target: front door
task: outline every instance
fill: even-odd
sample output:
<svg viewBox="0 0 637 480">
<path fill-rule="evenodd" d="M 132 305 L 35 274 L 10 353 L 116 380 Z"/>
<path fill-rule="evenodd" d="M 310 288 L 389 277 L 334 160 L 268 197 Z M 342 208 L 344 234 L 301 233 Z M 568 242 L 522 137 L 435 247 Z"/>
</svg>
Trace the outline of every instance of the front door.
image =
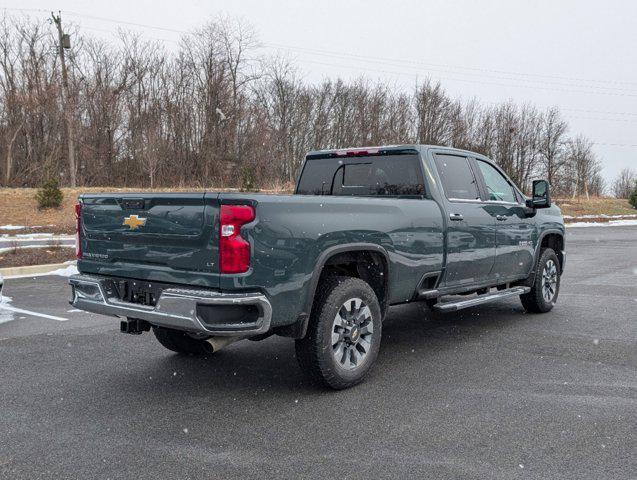
<svg viewBox="0 0 637 480">
<path fill-rule="evenodd" d="M 534 259 L 534 240 L 537 236 L 534 220 L 526 215 L 526 209 L 521 199 L 508 179 L 497 169 L 492 165 L 480 159 L 476 159 L 477 169 L 481 174 L 486 192 L 487 211 L 496 221 L 496 254 L 493 269 L 493 277 L 497 279 L 523 278 L 527 276 L 532 268 Z"/>
<path fill-rule="evenodd" d="M 469 160 L 466 156 L 447 154 L 433 154 L 445 195 L 445 203 L 447 230 L 447 255 L 444 286 L 461 286 L 487 282 L 492 270 L 495 254 L 495 220 L 487 210 L 485 204 L 480 197 L 477 178 Z"/>
</svg>

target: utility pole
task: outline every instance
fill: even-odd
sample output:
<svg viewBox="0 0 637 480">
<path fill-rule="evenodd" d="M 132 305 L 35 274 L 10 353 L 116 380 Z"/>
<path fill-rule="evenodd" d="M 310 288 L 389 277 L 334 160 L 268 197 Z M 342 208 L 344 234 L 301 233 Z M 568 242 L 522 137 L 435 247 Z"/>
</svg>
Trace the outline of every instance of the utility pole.
<svg viewBox="0 0 637 480">
<path fill-rule="evenodd" d="M 67 133 L 67 138 L 68 156 L 70 175 L 70 181 L 71 187 L 76 187 L 76 170 L 74 146 L 73 134 L 72 117 L 73 112 L 70 104 L 71 102 L 69 93 L 68 80 L 65 58 L 65 49 L 70 47 L 70 36 L 63 33 L 61 13 L 59 10 L 57 18 L 53 12 L 51 14 L 58 31 L 58 51 L 60 58 L 62 74 L 62 100 Z"/>
</svg>

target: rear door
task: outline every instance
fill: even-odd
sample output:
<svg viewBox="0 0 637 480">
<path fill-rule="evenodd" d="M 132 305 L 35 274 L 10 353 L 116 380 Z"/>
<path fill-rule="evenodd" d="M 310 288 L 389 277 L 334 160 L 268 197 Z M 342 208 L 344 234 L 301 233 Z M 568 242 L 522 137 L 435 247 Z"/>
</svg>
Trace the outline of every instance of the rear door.
<svg viewBox="0 0 637 480">
<path fill-rule="evenodd" d="M 526 208 L 513 185 L 496 167 L 481 159 L 476 159 L 476 168 L 483 183 L 487 198 L 485 199 L 488 211 L 495 220 L 496 226 L 496 255 L 493 270 L 493 276 L 497 279 L 501 278 L 526 277 L 532 268 L 534 257 L 534 240 L 537 236 L 535 221 L 526 215 Z"/>
<path fill-rule="evenodd" d="M 495 257 L 495 220 L 485 208 L 481 198 L 477 179 L 469 158 L 463 155 L 446 153 L 434 153 L 434 159 L 444 192 L 447 227 L 447 254 L 445 280 L 445 286 L 471 285 L 489 280 Z"/>
<path fill-rule="evenodd" d="M 103 195 L 86 195 L 82 197 L 82 245 L 83 257 L 79 267 L 81 271 L 160 281 L 218 287 L 218 194 L 192 193 L 151 193 L 128 195 L 115 194 Z"/>
</svg>

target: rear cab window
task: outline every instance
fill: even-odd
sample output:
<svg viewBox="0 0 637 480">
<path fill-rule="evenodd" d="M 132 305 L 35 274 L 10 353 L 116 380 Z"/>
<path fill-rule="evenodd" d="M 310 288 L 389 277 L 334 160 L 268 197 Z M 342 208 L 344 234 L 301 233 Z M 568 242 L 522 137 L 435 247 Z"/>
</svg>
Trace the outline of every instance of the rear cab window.
<svg viewBox="0 0 637 480">
<path fill-rule="evenodd" d="M 307 195 L 325 195 L 384 196 L 421 197 L 425 195 L 425 189 L 420 156 L 415 154 L 389 154 L 349 157 L 307 158 L 297 186 L 296 194 Z"/>
<path fill-rule="evenodd" d="M 480 196 L 477 181 L 470 166 L 469 159 L 464 156 L 441 154 L 435 154 L 434 157 L 436 165 L 446 197 L 450 200 L 480 200 Z"/>
</svg>

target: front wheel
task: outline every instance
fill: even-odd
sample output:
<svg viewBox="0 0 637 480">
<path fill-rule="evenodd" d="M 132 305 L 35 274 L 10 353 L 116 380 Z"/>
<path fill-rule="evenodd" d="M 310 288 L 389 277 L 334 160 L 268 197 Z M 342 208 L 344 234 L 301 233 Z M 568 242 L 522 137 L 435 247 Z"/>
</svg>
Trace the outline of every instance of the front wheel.
<svg viewBox="0 0 637 480">
<path fill-rule="evenodd" d="M 557 299 L 559 292 L 561 274 L 559 261 L 554 251 L 549 248 L 545 248 L 541 253 L 531 291 L 520 296 L 523 307 L 529 312 L 538 313 L 544 313 L 550 311 L 553 307 Z"/>
<path fill-rule="evenodd" d="M 378 355 L 381 337 L 381 311 L 378 300 L 372 288 L 361 279 L 349 277 L 330 277 L 321 282 L 308 327 L 307 336 L 295 342 L 296 354 L 302 370 L 315 382 L 334 389 L 344 389 L 359 383 L 369 371 Z"/>
</svg>

